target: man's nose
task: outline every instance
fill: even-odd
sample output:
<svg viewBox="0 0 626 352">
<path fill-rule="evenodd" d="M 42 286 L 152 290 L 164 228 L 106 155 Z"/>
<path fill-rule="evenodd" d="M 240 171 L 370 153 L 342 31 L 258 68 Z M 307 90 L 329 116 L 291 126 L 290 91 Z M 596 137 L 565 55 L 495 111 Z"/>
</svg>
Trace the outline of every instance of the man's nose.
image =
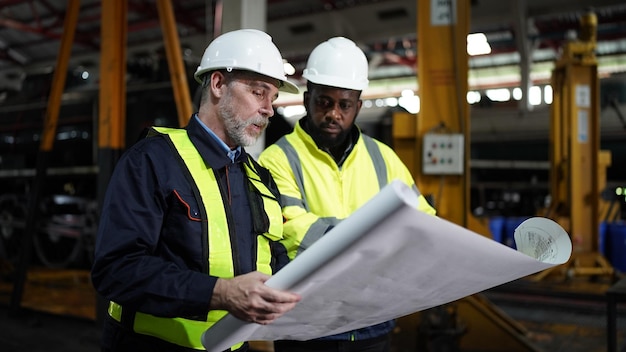
<svg viewBox="0 0 626 352">
<path fill-rule="evenodd" d="M 264 100 L 262 105 L 260 109 L 260 114 L 268 118 L 272 117 L 274 115 L 274 111 L 273 107 L 272 102 L 271 100 Z"/>
<path fill-rule="evenodd" d="M 330 120 L 339 120 L 341 116 L 341 113 L 340 113 L 338 104 L 335 104 L 328 110 L 326 114 L 326 118 Z"/>
</svg>

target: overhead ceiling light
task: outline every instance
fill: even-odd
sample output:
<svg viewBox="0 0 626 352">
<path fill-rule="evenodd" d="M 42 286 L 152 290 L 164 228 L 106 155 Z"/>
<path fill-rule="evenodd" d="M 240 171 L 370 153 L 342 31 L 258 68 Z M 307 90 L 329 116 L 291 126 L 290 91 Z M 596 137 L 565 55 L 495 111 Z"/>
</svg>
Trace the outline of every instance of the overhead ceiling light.
<svg viewBox="0 0 626 352">
<path fill-rule="evenodd" d="M 510 100 L 511 98 L 511 93 L 509 89 L 507 88 L 497 88 L 495 89 L 490 89 L 486 90 L 486 94 L 488 98 L 492 101 L 499 102 L 505 102 Z"/>
<path fill-rule="evenodd" d="M 469 55 L 474 56 L 479 55 L 483 55 L 491 53 L 491 48 L 484 33 L 474 33 L 467 36 L 467 51 Z"/>
</svg>

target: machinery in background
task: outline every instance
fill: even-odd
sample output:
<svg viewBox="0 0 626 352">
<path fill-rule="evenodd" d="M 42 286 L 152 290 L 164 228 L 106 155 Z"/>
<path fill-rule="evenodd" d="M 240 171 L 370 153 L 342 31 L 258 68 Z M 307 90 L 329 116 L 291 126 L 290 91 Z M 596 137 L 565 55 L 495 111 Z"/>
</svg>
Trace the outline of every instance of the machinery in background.
<svg viewBox="0 0 626 352">
<path fill-rule="evenodd" d="M 468 63 L 466 40 L 469 30 L 469 4 L 463 1 L 442 2 L 421 0 L 418 4 L 418 77 L 421 106 L 419 116 L 407 113 L 396 113 L 393 117 L 393 148 L 415 177 L 418 188 L 437 210 L 438 216 L 486 236 L 489 232 L 487 223 L 472 216 L 470 208 L 470 184 L 469 161 L 470 131 L 469 106 L 466 99 L 468 88 Z M 518 324 L 477 294 L 443 306 L 416 313 L 399 320 L 400 329 L 410 334 L 417 329 L 421 341 L 425 346 L 414 346 L 413 350 L 439 350 L 443 351 L 472 350 L 490 351 L 497 346 L 498 350 L 517 351 L 538 351 L 523 330 L 515 328 Z M 486 342 L 484 336 L 491 336 Z"/>
<path fill-rule="evenodd" d="M 55 268 L 88 268 L 91 263 L 97 220 L 97 183 L 99 175 L 98 161 L 96 112 L 98 105 L 98 93 L 95 87 L 86 80 L 68 79 L 68 86 L 61 102 L 59 122 L 55 138 L 55 146 L 50 153 L 48 170 L 38 211 L 37 229 L 33 239 L 34 264 Z M 30 88 L 13 94 L 0 105 L 0 259 L 14 267 L 19 259 L 20 247 L 26 226 L 27 206 L 35 172 L 38 144 L 41 138 L 46 104 L 42 98 L 49 84 L 50 74 L 34 74 L 27 79 Z M 138 139 L 143 129 L 151 125 L 177 126 L 176 109 L 171 84 L 153 81 L 162 77 L 152 74 L 136 77 L 137 71 L 133 70 L 129 73 L 136 81 L 129 84 L 127 94 L 126 144 L 131 145 Z"/>
<path fill-rule="evenodd" d="M 550 151 L 551 173 L 550 181 L 551 201 L 546 216 L 555 219 L 570 235 L 573 246 L 573 253 L 569 263 L 565 265 L 566 275 L 605 276 L 614 276 L 613 268 L 599 251 L 599 234 L 601 213 L 607 213 L 608 203 L 603 201 L 601 195 L 606 186 L 606 169 L 611 163 L 611 152 L 600 150 L 600 101 L 597 61 L 595 54 L 596 42 L 597 18 L 593 12 L 587 12 L 582 17 L 578 38 L 566 43 L 553 71 L 552 80 L 554 99 L 551 112 L 551 147 Z M 537 275 L 537 280 L 547 276 L 550 270 Z"/>
<path fill-rule="evenodd" d="M 467 59 L 464 39 L 467 34 L 467 9 L 462 2 L 419 2 L 418 36 L 419 40 L 418 78 L 420 90 L 421 110 L 418 116 L 406 113 L 395 113 L 393 123 L 393 146 L 414 175 L 419 189 L 432 203 L 441 217 L 488 237 L 490 233 L 485 218 L 476 218 L 470 209 L 470 138 L 471 132 L 468 105 L 465 99 L 467 91 Z M 554 70 L 555 102 L 552 107 L 552 125 L 549 173 L 549 194 L 549 212 L 543 215 L 559 221 L 571 235 L 575 251 L 569 273 L 595 275 L 613 274 L 613 270 L 597 251 L 600 210 L 600 195 L 606 184 L 606 170 L 610 163 L 610 153 L 599 151 L 599 84 L 595 59 L 595 16 L 590 13 L 583 16 L 581 40 L 569 43 Z M 477 294 L 449 304 L 456 318 L 456 326 L 463 329 L 450 329 L 450 325 L 440 332 L 453 331 L 458 335 L 448 337 L 448 341 L 459 341 L 453 348 L 486 351 L 497 345 L 499 350 L 520 351 L 537 351 L 526 331 L 500 311 L 481 295 Z M 446 316 L 446 310 L 421 312 L 401 322 L 408 325 L 421 318 L 422 325 L 435 314 Z M 537 278 L 548 276 L 549 271 L 543 271 Z M 490 341 L 484 341 L 484 335 L 490 336 Z"/>
</svg>

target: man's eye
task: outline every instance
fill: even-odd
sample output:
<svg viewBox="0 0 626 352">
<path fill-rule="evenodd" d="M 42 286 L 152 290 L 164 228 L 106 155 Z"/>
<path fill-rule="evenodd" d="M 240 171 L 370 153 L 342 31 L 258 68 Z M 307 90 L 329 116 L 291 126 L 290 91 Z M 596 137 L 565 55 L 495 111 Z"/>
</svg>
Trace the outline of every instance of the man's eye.
<svg viewBox="0 0 626 352">
<path fill-rule="evenodd" d="M 318 99 L 317 102 L 316 102 L 319 107 L 324 108 L 328 108 L 335 104 L 333 104 L 331 101 L 325 99 Z"/>
<path fill-rule="evenodd" d="M 264 92 L 259 90 L 253 90 L 252 93 L 256 96 L 260 98 L 263 98 L 264 96 Z"/>
<path fill-rule="evenodd" d="M 343 110 L 347 110 L 351 109 L 353 105 L 352 104 L 352 103 L 347 102 L 344 102 L 340 103 L 340 108 Z"/>
</svg>

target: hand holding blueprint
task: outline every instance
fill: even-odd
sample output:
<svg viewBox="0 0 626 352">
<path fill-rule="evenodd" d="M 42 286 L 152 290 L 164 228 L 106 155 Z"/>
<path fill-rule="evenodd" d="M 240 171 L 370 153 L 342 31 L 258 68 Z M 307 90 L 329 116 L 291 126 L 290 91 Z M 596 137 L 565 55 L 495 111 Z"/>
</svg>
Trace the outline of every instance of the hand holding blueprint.
<svg viewBox="0 0 626 352">
<path fill-rule="evenodd" d="M 208 351 L 221 351 L 241 341 L 290 339 L 305 340 L 334 334 L 380 323 L 453 301 L 546 269 L 567 262 L 571 254 L 571 243 L 568 235 L 559 225 L 546 218 L 532 218 L 521 224 L 515 234 L 518 251 L 448 221 L 416 210 L 417 198 L 414 192 L 401 182 L 395 180 L 368 202 L 314 244 L 266 282 L 268 286 L 300 293 L 303 299 L 294 309 L 269 325 L 248 324 L 228 314 L 203 334 L 202 343 Z"/>
</svg>

